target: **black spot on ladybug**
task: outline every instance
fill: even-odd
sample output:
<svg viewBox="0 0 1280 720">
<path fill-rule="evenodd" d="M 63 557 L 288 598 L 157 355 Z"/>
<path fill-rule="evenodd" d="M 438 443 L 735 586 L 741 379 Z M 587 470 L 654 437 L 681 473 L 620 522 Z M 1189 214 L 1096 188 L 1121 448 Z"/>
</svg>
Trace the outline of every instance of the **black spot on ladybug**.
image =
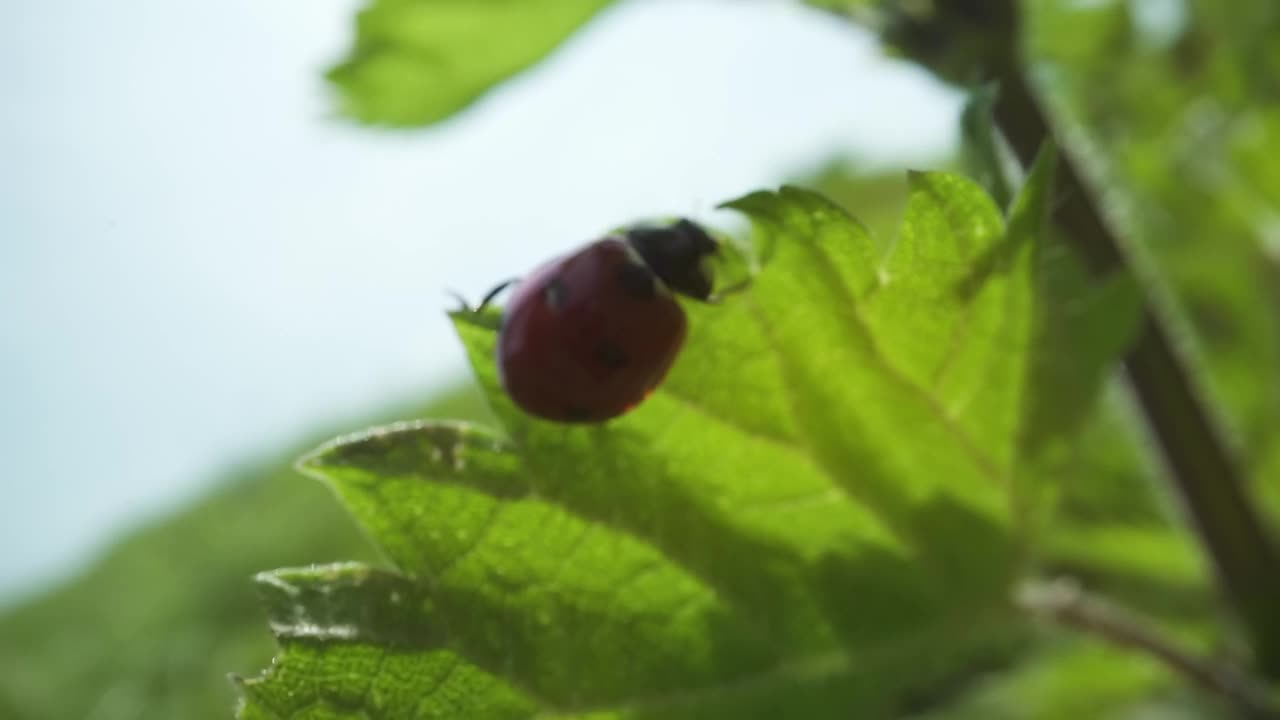
<svg viewBox="0 0 1280 720">
<path fill-rule="evenodd" d="M 626 262 L 618 266 L 618 281 L 626 293 L 633 298 L 640 300 L 649 300 L 655 298 L 657 291 L 654 274 L 644 265 L 632 262 Z"/>
<path fill-rule="evenodd" d="M 563 305 L 566 299 L 566 291 L 563 282 L 557 277 L 550 280 L 544 287 L 542 292 L 544 300 L 548 307 L 554 311 L 558 311 Z"/>
<path fill-rule="evenodd" d="M 624 350 L 616 343 L 607 339 L 602 339 L 597 344 L 595 350 L 595 356 L 597 361 L 609 370 L 618 370 L 624 368 L 628 363 L 628 359 Z"/>
</svg>

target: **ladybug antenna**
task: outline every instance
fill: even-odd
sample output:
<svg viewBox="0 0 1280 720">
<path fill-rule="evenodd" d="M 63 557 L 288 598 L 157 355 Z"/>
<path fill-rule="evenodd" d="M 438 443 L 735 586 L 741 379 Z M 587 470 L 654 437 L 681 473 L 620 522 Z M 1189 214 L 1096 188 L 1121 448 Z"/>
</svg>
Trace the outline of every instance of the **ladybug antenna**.
<svg viewBox="0 0 1280 720">
<path fill-rule="evenodd" d="M 473 312 L 469 303 L 463 295 L 456 291 L 447 288 L 444 293 L 450 297 L 458 303 L 458 312 Z"/>
<path fill-rule="evenodd" d="M 473 313 L 478 313 L 482 311 L 504 290 L 518 282 L 520 278 L 513 278 L 502 282 L 493 288 L 484 295 L 479 304 L 473 308 L 467 300 L 458 292 L 451 290 L 446 290 L 447 294 L 458 301 L 461 311 Z"/>
<path fill-rule="evenodd" d="M 710 301 L 713 281 L 710 272 L 703 265 L 703 259 L 717 252 L 718 244 L 702 227 L 686 219 L 681 219 L 669 227 L 638 227 L 627 231 L 626 237 L 631 246 L 641 257 L 653 272 L 672 290 L 692 298 L 704 301 Z"/>
<path fill-rule="evenodd" d="M 486 308 L 501 292 L 519 282 L 519 278 L 510 278 L 500 283 L 490 290 L 481 300 L 479 304 L 475 309 L 475 312 L 479 312 Z"/>
</svg>

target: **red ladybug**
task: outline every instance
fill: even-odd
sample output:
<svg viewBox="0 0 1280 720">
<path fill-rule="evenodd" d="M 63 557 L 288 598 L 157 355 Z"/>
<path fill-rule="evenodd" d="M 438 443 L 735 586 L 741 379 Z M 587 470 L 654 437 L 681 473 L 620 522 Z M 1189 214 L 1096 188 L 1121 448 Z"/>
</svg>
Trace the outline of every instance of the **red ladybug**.
<svg viewBox="0 0 1280 720">
<path fill-rule="evenodd" d="M 704 261 L 718 250 L 716 241 L 701 227 L 685 219 L 667 227 L 640 227 L 602 239 L 544 265 L 519 282 L 503 312 L 496 352 L 497 367 L 505 390 L 519 407 L 535 416 L 564 423 L 598 423 L 619 416 L 636 406 L 663 380 L 674 361 L 686 336 L 686 318 L 673 292 L 706 302 L 711 296 L 712 279 Z"/>
</svg>

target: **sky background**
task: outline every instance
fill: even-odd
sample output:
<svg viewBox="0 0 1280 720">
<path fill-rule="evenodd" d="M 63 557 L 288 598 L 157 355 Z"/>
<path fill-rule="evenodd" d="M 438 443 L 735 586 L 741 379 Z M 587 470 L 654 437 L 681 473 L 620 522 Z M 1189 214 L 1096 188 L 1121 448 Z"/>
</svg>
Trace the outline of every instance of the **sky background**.
<svg viewBox="0 0 1280 720">
<path fill-rule="evenodd" d="M 785 1 L 631 0 L 604 14 L 542 64 L 439 127 L 415 131 L 370 131 L 336 117 L 320 73 L 344 51 L 356 1 L 174 3 L 169 0 L 0 2 L 4 95 L 0 103 L 0 450 L 4 457 L 0 517 L 0 605 L 75 570 L 128 527 L 190 502 L 229 468 L 295 443 L 318 427 L 332 427 L 465 377 L 464 357 L 443 315 L 449 288 L 474 296 L 609 227 L 644 217 L 678 214 L 706 217 L 717 202 L 804 172 L 839 154 L 873 165 L 927 163 L 951 147 L 959 99 L 919 70 L 884 59 L 866 35 Z"/>
</svg>

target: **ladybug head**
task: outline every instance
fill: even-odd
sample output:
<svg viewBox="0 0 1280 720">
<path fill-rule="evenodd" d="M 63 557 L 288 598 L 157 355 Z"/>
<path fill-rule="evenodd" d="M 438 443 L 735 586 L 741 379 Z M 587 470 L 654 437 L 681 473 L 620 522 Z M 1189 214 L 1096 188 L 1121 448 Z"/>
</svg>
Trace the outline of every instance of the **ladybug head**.
<svg viewBox="0 0 1280 720">
<path fill-rule="evenodd" d="M 626 232 L 626 239 L 649 267 L 671 290 L 695 299 L 706 301 L 711 295 L 713 280 L 710 270 L 704 265 L 704 259 L 717 252 L 718 244 L 704 229 L 689 220 L 683 219 L 668 227 L 636 227 Z"/>
</svg>

